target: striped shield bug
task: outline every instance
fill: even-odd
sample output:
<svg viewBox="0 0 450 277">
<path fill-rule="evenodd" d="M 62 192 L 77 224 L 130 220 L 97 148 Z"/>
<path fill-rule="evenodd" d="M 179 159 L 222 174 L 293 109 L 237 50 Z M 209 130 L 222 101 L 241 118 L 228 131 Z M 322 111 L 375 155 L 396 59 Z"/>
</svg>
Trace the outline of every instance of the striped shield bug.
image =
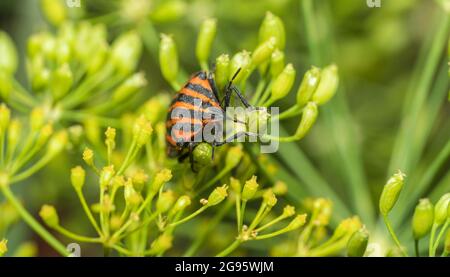
<svg viewBox="0 0 450 277">
<path fill-rule="evenodd" d="M 256 135 L 245 131 L 242 131 L 235 134 L 230 138 L 226 140 L 221 139 L 223 130 L 221 124 L 226 116 L 226 110 L 230 103 L 232 92 L 236 94 L 245 108 L 252 107 L 238 89 L 233 83 L 234 78 L 238 75 L 240 70 L 237 71 L 224 89 L 224 94 L 223 99 L 219 102 L 219 92 L 214 80 L 214 76 L 212 72 L 202 71 L 195 73 L 178 92 L 173 99 L 169 108 L 166 121 L 166 131 L 167 152 L 168 156 L 173 158 L 178 157 L 179 161 L 182 161 L 189 156 L 192 170 L 194 170 L 194 164 L 192 152 L 197 145 L 202 142 L 207 142 L 213 147 L 222 145 L 232 140 L 245 135 Z M 205 139 L 204 132 L 205 128 L 213 129 L 213 138 Z"/>
</svg>

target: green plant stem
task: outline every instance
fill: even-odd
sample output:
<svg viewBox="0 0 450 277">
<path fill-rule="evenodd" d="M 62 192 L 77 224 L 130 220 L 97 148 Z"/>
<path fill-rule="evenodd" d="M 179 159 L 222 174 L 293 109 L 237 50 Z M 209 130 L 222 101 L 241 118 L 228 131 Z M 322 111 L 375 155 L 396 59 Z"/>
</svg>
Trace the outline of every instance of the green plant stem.
<svg viewBox="0 0 450 277">
<path fill-rule="evenodd" d="M 419 246 L 419 239 L 415 239 L 414 242 L 415 251 L 416 257 L 420 257 Z"/>
<path fill-rule="evenodd" d="M 45 155 L 34 164 L 33 165 L 22 172 L 16 175 L 11 178 L 11 183 L 16 183 L 25 179 L 29 177 L 41 169 L 46 165 L 52 160 L 56 153 L 52 153 L 48 152 Z"/>
<path fill-rule="evenodd" d="M 137 142 L 136 138 L 134 138 L 130 147 L 124 160 L 124 161 L 121 166 L 117 173 L 117 175 L 121 175 L 124 172 L 131 162 L 134 155 L 134 152 L 137 151 Z"/>
<path fill-rule="evenodd" d="M 240 213 L 238 225 L 238 231 L 239 229 L 238 233 L 240 233 L 242 231 L 244 218 L 245 214 L 245 212 L 247 201 L 242 201 L 242 204 L 240 209 Z"/>
<path fill-rule="evenodd" d="M 287 218 L 289 216 L 287 216 L 283 214 L 279 216 L 273 220 L 260 227 L 254 230 L 257 232 L 259 232 L 270 227 L 271 226 L 272 226 L 280 221 L 281 221 Z"/>
<path fill-rule="evenodd" d="M 435 242 L 434 243 L 433 250 L 433 254 L 435 254 L 441 240 L 450 223 L 450 219 L 447 219 L 444 225 L 441 229 L 439 233 Z"/>
<path fill-rule="evenodd" d="M 86 121 L 87 120 L 92 120 L 92 119 L 96 121 L 101 125 L 106 127 L 110 127 L 119 128 L 122 126 L 120 120 L 114 118 L 104 117 L 95 114 L 82 111 L 72 111 L 66 110 L 61 113 L 61 119 L 62 119 L 79 122 L 82 123 Z"/>
<path fill-rule="evenodd" d="M 101 237 L 103 236 L 102 232 L 95 219 L 90 209 L 82 192 L 81 189 L 80 190 L 76 190 L 76 192 L 77 194 L 84 211 L 90 222 L 96 231 Z"/>
<path fill-rule="evenodd" d="M 216 257 L 223 257 L 227 256 L 235 250 L 242 242 L 243 241 L 237 240 L 236 240 L 225 249 L 216 255 Z"/>
<path fill-rule="evenodd" d="M 226 174 L 232 170 L 233 168 L 225 166 L 222 169 L 217 175 L 206 184 L 200 188 L 196 194 L 196 195 L 200 195 L 201 194 L 206 190 L 213 185 L 218 181 L 223 178 Z"/>
<path fill-rule="evenodd" d="M 177 221 L 170 224 L 169 223 L 169 227 L 174 227 L 181 224 L 186 222 L 190 220 L 198 215 L 204 211 L 209 207 L 208 205 L 204 205 L 193 213 L 180 220 Z"/>
<path fill-rule="evenodd" d="M 429 255 L 430 257 L 434 257 L 435 255 L 434 248 L 434 244 L 436 231 L 438 227 L 439 226 L 435 223 L 433 223 L 430 236 L 429 245 Z"/>
<path fill-rule="evenodd" d="M 237 194 L 235 198 L 236 217 L 237 225 L 237 229 L 238 233 L 240 233 L 240 229 L 241 215 L 241 199 L 240 194 Z"/>
<path fill-rule="evenodd" d="M 31 228 L 43 239 L 55 250 L 61 255 L 65 257 L 69 255 L 69 253 L 64 245 L 60 242 L 51 234 L 38 222 L 36 221 L 22 205 L 19 200 L 15 197 L 13 193 L 10 189 L 8 185 L 0 185 L 0 188 L 5 197 L 14 207 L 21 217 L 28 225 Z"/>
<path fill-rule="evenodd" d="M 267 204 L 263 202 L 260 207 L 256 215 L 250 225 L 248 229 L 250 231 L 254 229 L 260 222 L 263 218 L 263 215 L 267 207 Z"/>
<path fill-rule="evenodd" d="M 440 62 L 443 50 L 448 40 L 449 24 L 449 17 L 446 12 L 441 12 L 437 17 L 435 32 L 430 32 L 431 36 L 425 46 L 430 48 L 423 52 L 424 56 L 420 60 L 424 61 L 424 65 L 422 62 L 417 63 L 415 71 L 412 79 L 408 101 L 405 101 L 404 112 L 404 116 L 395 143 L 394 150 L 389 167 L 389 172 L 392 172 L 396 169 L 400 169 L 405 172 L 409 172 L 411 164 L 409 152 L 412 152 L 414 132 L 416 130 L 415 126 L 418 120 L 422 108 L 427 99 L 427 94 L 433 81 L 433 78 Z M 417 83 L 414 81 L 417 77 Z"/>
<path fill-rule="evenodd" d="M 409 256 L 407 254 L 403 248 L 395 233 L 395 232 L 392 227 L 388 217 L 387 215 L 383 215 L 383 219 L 388 230 L 392 238 L 399 249 L 405 257 Z"/>
<path fill-rule="evenodd" d="M 102 242 L 102 238 L 96 238 L 88 237 L 76 234 L 66 229 L 61 226 L 57 225 L 58 226 L 53 227 L 56 231 L 69 238 L 72 239 L 82 242 L 93 243 L 100 243 Z"/>
<path fill-rule="evenodd" d="M 133 252 L 127 249 L 117 245 L 112 245 L 111 248 L 122 254 L 126 256 L 134 256 Z"/>
<path fill-rule="evenodd" d="M 271 120 L 277 120 L 275 119 L 281 120 L 297 116 L 301 114 L 303 109 L 296 104 L 295 104 L 287 110 L 277 115 L 271 117 Z"/>
<path fill-rule="evenodd" d="M 344 237 L 339 240 L 325 247 L 315 248 L 317 249 L 312 249 L 308 254 L 308 256 L 317 257 L 324 257 L 336 254 L 338 252 L 345 247 L 348 241 L 348 237 Z"/>
<path fill-rule="evenodd" d="M 195 239 L 193 242 L 183 255 L 185 257 L 193 256 L 203 243 L 203 242 L 209 238 L 209 235 L 229 212 L 233 205 L 233 201 L 227 201 L 225 207 L 215 214 L 213 220 L 209 221 L 207 226 L 205 230 L 201 233 L 201 235 L 195 237 Z"/>
</svg>

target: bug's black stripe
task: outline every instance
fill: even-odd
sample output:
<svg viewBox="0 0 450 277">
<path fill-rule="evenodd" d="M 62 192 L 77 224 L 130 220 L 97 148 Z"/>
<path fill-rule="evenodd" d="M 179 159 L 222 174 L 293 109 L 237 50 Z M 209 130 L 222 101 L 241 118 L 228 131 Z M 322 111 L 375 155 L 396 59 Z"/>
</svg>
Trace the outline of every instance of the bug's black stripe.
<svg viewBox="0 0 450 277">
<path fill-rule="evenodd" d="M 205 80 L 207 79 L 207 73 L 205 71 L 201 71 L 199 72 L 194 75 L 195 77 L 199 77 L 200 79 Z"/>
<path fill-rule="evenodd" d="M 204 87 L 200 85 L 196 84 L 188 83 L 185 87 L 194 91 L 202 94 L 206 96 L 212 100 L 216 102 L 218 102 L 218 101 L 211 90 Z"/>
<path fill-rule="evenodd" d="M 197 104 L 198 106 L 198 101 L 201 101 L 201 105 L 201 107 L 199 107 L 204 109 L 212 107 L 211 103 L 204 101 L 202 101 L 201 100 L 201 99 L 188 95 L 182 94 L 180 93 L 178 97 L 177 96 L 178 100 L 179 101 L 192 104 Z"/>
</svg>

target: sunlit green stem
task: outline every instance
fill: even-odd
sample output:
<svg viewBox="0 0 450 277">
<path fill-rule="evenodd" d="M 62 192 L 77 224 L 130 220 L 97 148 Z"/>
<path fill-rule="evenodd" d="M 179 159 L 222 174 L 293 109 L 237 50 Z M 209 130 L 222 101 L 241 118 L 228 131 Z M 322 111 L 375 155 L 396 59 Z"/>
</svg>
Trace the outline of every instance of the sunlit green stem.
<svg viewBox="0 0 450 277">
<path fill-rule="evenodd" d="M 67 251 L 65 246 L 62 244 L 52 235 L 39 223 L 34 219 L 22 205 L 18 199 L 14 195 L 7 184 L 3 186 L 0 186 L 0 188 L 5 197 L 14 207 L 21 217 L 28 225 L 31 228 L 44 240 L 60 254 L 63 256 L 68 256 L 69 252 Z"/>
<path fill-rule="evenodd" d="M 388 215 L 383 215 L 383 219 L 388 230 L 392 238 L 399 249 L 406 258 L 408 256 L 404 249 L 403 248 L 395 233 L 387 216 Z"/>
</svg>

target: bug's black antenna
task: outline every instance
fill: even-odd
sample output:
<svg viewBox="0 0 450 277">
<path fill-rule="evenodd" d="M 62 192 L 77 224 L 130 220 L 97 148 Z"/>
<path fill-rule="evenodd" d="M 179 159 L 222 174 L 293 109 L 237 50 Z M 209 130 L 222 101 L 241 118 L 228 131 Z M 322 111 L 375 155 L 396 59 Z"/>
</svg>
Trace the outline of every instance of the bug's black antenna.
<svg viewBox="0 0 450 277">
<path fill-rule="evenodd" d="M 228 87 L 229 88 L 230 88 L 233 82 L 241 70 L 241 68 L 238 68 L 236 72 L 234 74 L 229 82 Z"/>
</svg>

